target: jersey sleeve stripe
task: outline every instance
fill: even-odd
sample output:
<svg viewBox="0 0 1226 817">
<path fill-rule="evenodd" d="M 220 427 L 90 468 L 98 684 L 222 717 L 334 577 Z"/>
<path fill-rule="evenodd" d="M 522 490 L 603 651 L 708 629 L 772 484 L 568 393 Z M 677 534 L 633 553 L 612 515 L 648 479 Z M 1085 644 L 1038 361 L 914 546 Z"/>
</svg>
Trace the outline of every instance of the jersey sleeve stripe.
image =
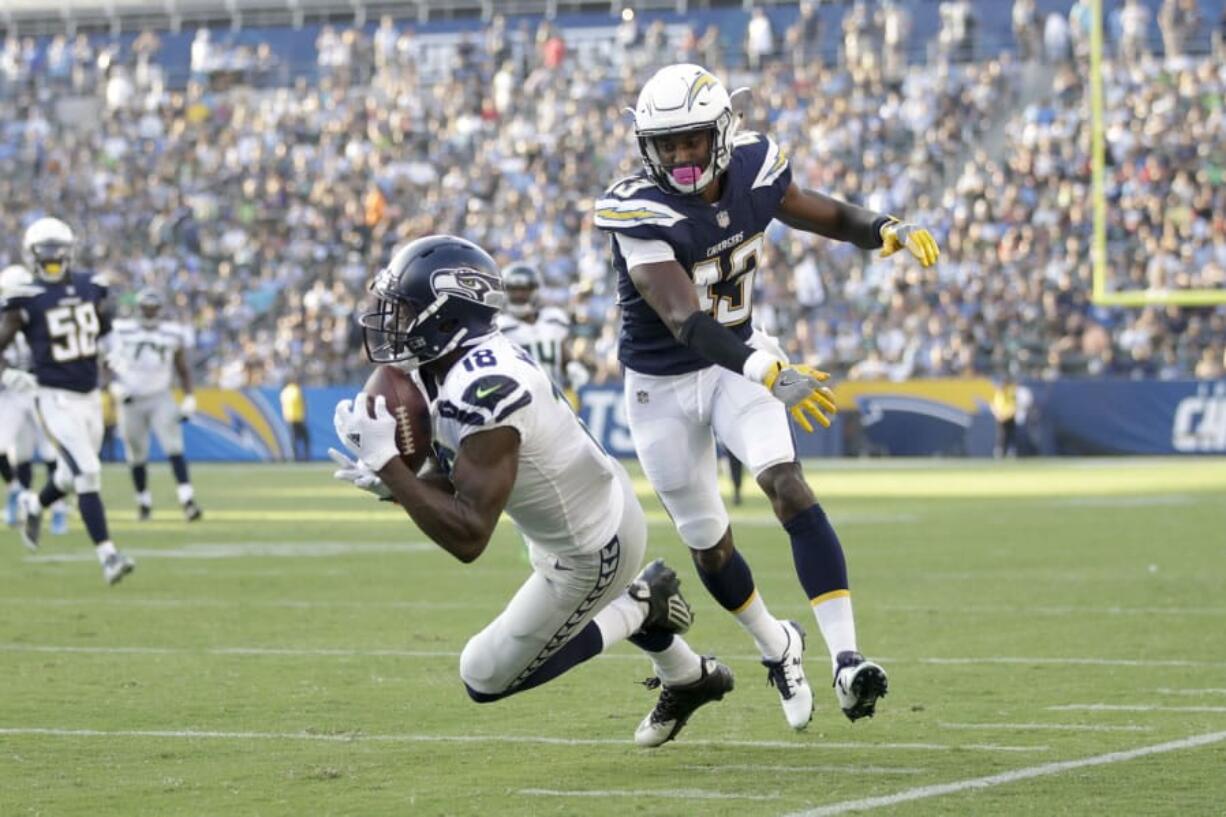
<svg viewBox="0 0 1226 817">
<path fill-rule="evenodd" d="M 767 139 L 767 151 L 761 167 L 753 184 L 754 189 L 770 185 L 785 171 L 788 166 L 787 160 L 782 154 L 774 140 Z"/>
<path fill-rule="evenodd" d="M 644 225 L 654 225 L 670 227 L 685 219 L 684 215 L 661 203 L 645 199 L 622 200 L 606 198 L 596 202 L 595 226 L 607 229 L 621 229 Z"/>
</svg>

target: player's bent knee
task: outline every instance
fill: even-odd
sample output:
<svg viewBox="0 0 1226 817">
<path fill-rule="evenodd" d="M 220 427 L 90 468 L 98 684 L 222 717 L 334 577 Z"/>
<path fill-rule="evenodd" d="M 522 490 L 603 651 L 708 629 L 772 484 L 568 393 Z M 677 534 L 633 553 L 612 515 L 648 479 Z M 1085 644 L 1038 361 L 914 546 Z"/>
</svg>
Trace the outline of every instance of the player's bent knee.
<svg viewBox="0 0 1226 817">
<path fill-rule="evenodd" d="M 73 485 L 75 492 L 79 495 L 84 493 L 99 492 L 101 487 L 101 477 L 99 472 L 84 472 L 73 478 Z"/>
<path fill-rule="evenodd" d="M 727 528 L 727 520 L 715 517 L 706 517 L 698 519 L 678 520 L 677 525 L 678 534 L 682 540 L 691 550 L 699 552 L 712 550 L 718 546 Z"/>
<path fill-rule="evenodd" d="M 53 481 L 57 489 L 62 493 L 68 494 L 74 491 L 75 479 L 70 470 L 62 465 L 56 467 L 53 476 Z"/>
<path fill-rule="evenodd" d="M 466 645 L 460 656 L 460 676 L 470 697 L 478 703 L 487 703 L 502 697 L 507 693 L 497 677 L 498 673 L 497 663 L 487 647 L 478 637 L 473 637 Z"/>
<path fill-rule="evenodd" d="M 771 467 L 758 476 L 759 484 L 775 506 L 785 516 L 790 516 L 810 507 L 816 500 L 804 477 L 799 464 L 792 462 Z"/>
</svg>

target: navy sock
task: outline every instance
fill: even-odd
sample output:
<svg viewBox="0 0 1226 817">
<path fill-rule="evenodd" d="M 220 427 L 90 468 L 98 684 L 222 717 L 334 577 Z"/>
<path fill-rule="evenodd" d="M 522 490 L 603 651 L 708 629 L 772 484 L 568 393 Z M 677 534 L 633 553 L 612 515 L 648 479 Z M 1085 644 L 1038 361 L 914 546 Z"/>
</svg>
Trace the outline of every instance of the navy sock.
<svg viewBox="0 0 1226 817">
<path fill-rule="evenodd" d="M 65 493 L 58 488 L 53 481 L 49 481 L 42 489 L 39 493 L 39 499 L 40 503 L 44 509 L 49 507 L 57 501 L 65 496 Z"/>
<path fill-rule="evenodd" d="M 730 476 L 734 490 L 734 496 L 740 497 L 741 493 L 743 478 L 743 463 L 735 457 L 729 454 L 729 466 Z"/>
<path fill-rule="evenodd" d="M 91 539 L 96 545 L 108 540 L 109 538 L 105 513 L 99 494 L 96 491 L 78 494 L 78 509 Z"/>
<path fill-rule="evenodd" d="M 32 484 L 33 478 L 33 464 L 29 461 L 17 463 L 15 470 L 16 479 L 23 489 L 28 490 Z"/>
<path fill-rule="evenodd" d="M 130 466 L 134 487 L 137 493 L 144 493 L 147 489 L 147 465 L 143 463 Z"/>
<path fill-rule="evenodd" d="M 189 477 L 187 464 L 183 454 L 169 456 L 169 460 L 177 483 L 181 485 L 185 484 L 189 482 Z"/>
<path fill-rule="evenodd" d="M 6 455 L 0 453 L 0 479 L 6 487 L 13 479 L 14 474 L 13 469 Z"/>
<path fill-rule="evenodd" d="M 790 536 L 795 568 L 801 585 L 812 602 L 831 592 L 849 589 L 845 558 L 837 535 L 820 505 L 816 504 L 785 522 L 784 527 Z"/>
<path fill-rule="evenodd" d="M 710 594 L 724 609 L 735 612 L 739 610 L 752 598 L 755 588 L 754 581 L 749 567 L 738 551 L 734 549 L 731 556 L 717 573 L 704 572 L 696 557 L 694 561 L 700 578 Z"/>
<path fill-rule="evenodd" d="M 542 685 L 600 653 L 604 646 L 599 627 L 593 622 L 589 622 L 586 627 L 550 657 L 518 685 L 501 693 L 485 693 L 474 690 L 466 685 L 466 689 L 471 699 L 478 703 L 488 703 Z"/>
<path fill-rule="evenodd" d="M 641 631 L 628 637 L 628 641 L 644 651 L 651 652 L 661 652 L 667 649 L 672 643 L 675 637 L 672 633 L 662 630 L 653 630 L 645 632 Z"/>
</svg>

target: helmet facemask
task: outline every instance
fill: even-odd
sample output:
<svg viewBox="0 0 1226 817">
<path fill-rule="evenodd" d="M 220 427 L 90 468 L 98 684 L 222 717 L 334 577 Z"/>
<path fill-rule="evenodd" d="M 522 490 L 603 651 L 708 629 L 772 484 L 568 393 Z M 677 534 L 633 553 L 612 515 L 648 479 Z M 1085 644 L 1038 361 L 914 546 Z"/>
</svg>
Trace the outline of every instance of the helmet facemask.
<svg viewBox="0 0 1226 817">
<path fill-rule="evenodd" d="M 67 274 L 72 256 L 73 244 L 52 240 L 48 240 L 31 245 L 28 250 L 30 256 L 29 260 L 39 278 L 49 283 L 56 283 L 64 279 Z"/>
</svg>

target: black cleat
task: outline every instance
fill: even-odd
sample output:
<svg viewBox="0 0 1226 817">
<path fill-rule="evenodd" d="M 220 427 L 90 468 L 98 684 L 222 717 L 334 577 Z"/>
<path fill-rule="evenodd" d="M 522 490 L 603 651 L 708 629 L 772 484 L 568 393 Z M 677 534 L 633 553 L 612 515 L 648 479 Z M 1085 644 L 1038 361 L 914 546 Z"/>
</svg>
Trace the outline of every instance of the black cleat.
<svg viewBox="0 0 1226 817">
<path fill-rule="evenodd" d="M 192 522 L 200 520 L 203 515 L 202 511 L 193 500 L 189 500 L 183 504 L 183 509 L 185 517 L 188 522 Z"/>
<path fill-rule="evenodd" d="M 867 660 L 858 652 L 845 651 L 838 654 L 836 658 L 838 667 L 836 671 L 833 686 L 841 708 L 846 717 L 853 722 L 863 717 L 870 717 L 874 715 L 877 700 L 888 693 L 888 680 L 884 669 L 874 662 Z"/>
<path fill-rule="evenodd" d="M 702 674 L 699 680 L 683 686 L 673 686 L 661 683 L 657 677 L 649 679 L 643 683 L 648 689 L 661 688 L 660 696 L 653 710 L 644 718 L 635 731 L 635 741 L 638 746 L 648 748 L 657 747 L 674 739 L 697 709 L 707 703 L 720 700 L 734 688 L 734 678 L 731 669 L 710 656 L 701 658 Z"/>
<path fill-rule="evenodd" d="M 35 551 L 39 549 L 42 523 L 42 512 L 35 513 L 30 510 L 30 504 L 36 500 L 35 494 L 23 493 L 19 500 L 19 531 L 23 543 L 28 550 Z"/>
<path fill-rule="evenodd" d="M 689 604 L 681 595 L 679 589 L 680 581 L 673 570 L 666 565 L 661 558 L 649 564 L 627 587 L 628 594 L 637 601 L 644 602 L 648 605 L 648 612 L 640 631 L 659 630 L 676 634 L 684 634 L 693 623 L 693 614 Z"/>
<path fill-rule="evenodd" d="M 138 503 L 138 510 L 137 517 L 139 521 L 146 521 L 150 520 L 152 513 L 152 506 L 147 504 Z"/>
</svg>

